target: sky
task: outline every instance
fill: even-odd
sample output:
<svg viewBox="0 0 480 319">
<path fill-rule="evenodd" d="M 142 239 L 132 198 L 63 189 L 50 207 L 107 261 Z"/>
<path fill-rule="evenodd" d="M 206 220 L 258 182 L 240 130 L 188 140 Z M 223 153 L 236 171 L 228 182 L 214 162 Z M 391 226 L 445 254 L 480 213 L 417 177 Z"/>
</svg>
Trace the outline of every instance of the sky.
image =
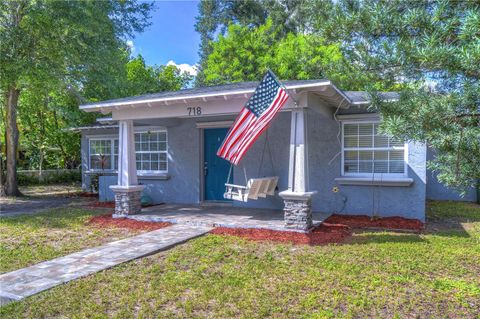
<svg viewBox="0 0 480 319">
<path fill-rule="evenodd" d="M 141 54 L 148 65 L 174 64 L 186 71 L 195 75 L 194 65 L 199 61 L 198 51 L 200 42 L 200 36 L 194 29 L 195 18 L 198 14 L 198 1 L 187 1 L 174 0 L 170 1 L 156 1 L 154 10 L 151 19 L 152 25 L 146 29 L 143 33 L 139 34 L 128 42 L 132 49 L 134 56 Z"/>
</svg>

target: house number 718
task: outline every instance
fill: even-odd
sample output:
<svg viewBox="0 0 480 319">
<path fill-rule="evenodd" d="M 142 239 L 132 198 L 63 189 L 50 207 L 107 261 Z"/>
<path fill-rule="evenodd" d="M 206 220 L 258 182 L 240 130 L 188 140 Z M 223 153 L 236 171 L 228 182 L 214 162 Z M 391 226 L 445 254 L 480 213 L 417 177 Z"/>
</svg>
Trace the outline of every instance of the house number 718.
<svg viewBox="0 0 480 319">
<path fill-rule="evenodd" d="M 202 114 L 202 110 L 201 107 L 187 107 L 188 112 L 188 116 L 198 116 Z"/>
</svg>

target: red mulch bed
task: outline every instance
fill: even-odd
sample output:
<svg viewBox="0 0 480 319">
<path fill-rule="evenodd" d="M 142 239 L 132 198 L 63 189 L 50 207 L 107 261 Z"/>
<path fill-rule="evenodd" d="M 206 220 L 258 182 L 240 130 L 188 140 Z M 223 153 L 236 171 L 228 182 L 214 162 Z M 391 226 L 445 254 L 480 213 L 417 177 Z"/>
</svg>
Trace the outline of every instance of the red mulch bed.
<svg viewBox="0 0 480 319">
<path fill-rule="evenodd" d="M 408 219 L 400 217 L 386 217 L 374 219 L 368 216 L 364 215 L 340 215 L 334 214 L 325 220 L 325 222 L 335 224 L 341 224 L 346 225 L 352 228 L 379 228 L 383 229 L 406 230 L 412 230 L 419 231 L 424 229 L 424 224 L 420 221 L 416 219 Z"/>
<path fill-rule="evenodd" d="M 280 231 L 265 229 L 241 228 L 233 228 L 219 227 L 214 229 L 209 233 L 220 235 L 228 235 L 246 238 L 250 240 L 263 241 L 287 242 L 295 244 L 322 245 L 333 243 L 339 243 L 343 242 L 345 238 L 350 237 L 354 228 L 366 228 L 404 230 L 412 230 L 419 231 L 423 229 L 424 225 L 421 221 L 414 219 L 408 219 L 400 217 L 389 217 L 374 219 L 368 216 L 362 215 L 357 215 L 353 216 L 347 215 L 333 215 L 328 218 L 321 225 L 316 227 L 309 233 L 304 233 L 288 231 Z"/>
<path fill-rule="evenodd" d="M 165 222 L 150 222 L 138 221 L 130 219 L 124 218 L 112 218 L 112 214 L 110 214 L 95 216 L 89 219 L 88 224 L 97 226 L 102 228 L 111 227 L 121 228 L 125 228 L 133 230 L 145 230 L 150 231 L 166 227 L 171 225 L 171 223 Z"/>
<path fill-rule="evenodd" d="M 219 227 L 214 229 L 209 233 L 220 235 L 229 235 L 236 236 L 258 241 L 264 241 L 264 240 L 280 242 L 287 242 L 295 244 L 322 245 L 332 243 L 339 243 L 351 235 L 351 231 L 349 227 L 345 225 L 336 225 L 327 223 L 323 223 L 312 231 L 308 233 L 304 233 L 288 231 L 280 231 L 265 229 L 243 228 L 233 228 Z"/>
<path fill-rule="evenodd" d="M 98 197 L 98 194 L 97 193 L 89 192 L 81 192 L 76 195 L 80 197 L 85 197 L 94 198 Z"/>
</svg>

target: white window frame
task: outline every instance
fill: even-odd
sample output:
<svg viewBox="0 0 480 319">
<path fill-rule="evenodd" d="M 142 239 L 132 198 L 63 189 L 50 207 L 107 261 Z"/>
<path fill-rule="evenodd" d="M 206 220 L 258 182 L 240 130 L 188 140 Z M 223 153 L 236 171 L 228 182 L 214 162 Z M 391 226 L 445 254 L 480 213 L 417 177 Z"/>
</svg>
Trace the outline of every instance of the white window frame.
<svg viewBox="0 0 480 319">
<path fill-rule="evenodd" d="M 366 177 L 370 178 L 379 177 L 408 177 L 408 143 L 404 143 L 403 149 L 404 153 L 404 173 L 365 173 L 345 172 L 344 167 L 345 169 L 345 151 L 357 151 L 361 150 L 370 151 L 386 151 L 395 150 L 395 147 L 384 147 L 378 148 L 374 147 L 368 148 L 345 148 L 344 143 L 345 140 L 344 135 L 345 130 L 344 129 L 345 124 L 378 124 L 382 122 L 379 120 L 374 120 L 367 119 L 363 120 L 345 120 L 341 122 L 341 127 L 342 131 L 341 138 L 341 176 L 354 177 Z M 397 148 L 398 150 L 402 148 Z"/>
<path fill-rule="evenodd" d="M 169 163 L 168 156 L 169 145 L 168 140 L 168 131 L 165 129 L 145 129 L 143 130 L 137 130 L 136 129 L 135 134 L 140 133 L 155 133 L 159 132 L 161 133 L 165 133 L 166 138 L 165 139 L 166 147 L 165 151 L 140 151 L 136 150 L 135 155 L 139 153 L 142 154 L 160 154 L 165 153 L 166 157 L 166 169 L 164 170 L 137 170 L 137 174 L 140 175 L 146 176 L 159 175 L 163 175 L 167 173 L 168 173 L 168 161 Z M 135 166 L 136 164 L 136 158 L 135 160 Z"/>
<path fill-rule="evenodd" d="M 115 142 L 119 140 L 118 135 L 91 135 L 87 136 L 88 144 L 88 166 L 89 172 L 116 172 L 119 170 L 114 168 L 115 164 L 114 148 Z M 91 164 L 91 145 L 90 141 L 94 140 L 110 140 L 111 154 L 111 168 L 102 170 L 103 169 L 92 169 Z M 164 132 L 166 136 L 166 151 L 157 151 L 153 152 L 149 151 L 135 151 L 135 166 L 136 164 L 136 154 L 139 153 L 159 153 L 166 153 L 166 170 L 137 170 L 137 175 L 142 176 L 146 176 L 165 175 L 168 171 L 169 162 L 168 155 L 169 148 L 168 137 L 168 133 L 167 129 L 161 128 L 162 129 L 157 128 L 145 129 L 136 129 L 134 134 L 141 133 L 145 133 L 152 132 L 150 133 Z"/>
<path fill-rule="evenodd" d="M 90 172 L 113 172 L 117 171 L 115 168 L 114 144 L 115 139 L 119 140 L 118 139 L 118 137 L 115 137 L 110 135 L 108 136 L 96 136 L 88 137 L 88 168 Z M 107 169 L 93 169 L 91 166 L 91 158 L 92 154 L 91 149 L 91 141 L 97 141 L 100 140 L 109 140 L 110 142 L 110 152 L 111 160 L 110 158 L 111 163 L 110 164 L 111 168 Z"/>
</svg>

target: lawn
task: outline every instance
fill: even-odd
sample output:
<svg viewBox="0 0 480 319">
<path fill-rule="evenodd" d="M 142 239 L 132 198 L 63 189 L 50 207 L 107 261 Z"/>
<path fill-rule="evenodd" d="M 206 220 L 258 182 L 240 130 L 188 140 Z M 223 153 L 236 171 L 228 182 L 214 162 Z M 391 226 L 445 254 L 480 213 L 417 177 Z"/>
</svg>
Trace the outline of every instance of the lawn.
<svg viewBox="0 0 480 319">
<path fill-rule="evenodd" d="M 4 317 L 50 318 L 55 317 L 102 318 L 176 318 L 180 317 L 243 318 L 273 317 L 278 318 L 362 318 L 366 317 L 389 318 L 478 318 L 480 306 L 480 206 L 466 203 L 444 203 L 434 202 L 429 204 L 427 230 L 421 234 L 394 232 L 356 232 L 346 244 L 322 246 L 296 246 L 266 242 L 256 242 L 216 235 L 208 235 L 176 247 L 169 251 L 131 262 L 55 288 L 0 309 L 0 315 Z"/>
<path fill-rule="evenodd" d="M 99 214 L 105 214 L 106 211 L 69 207 L 50 210 L 32 215 L 25 215 L 14 217 L 0 218 L 0 273 L 6 272 L 25 267 L 43 261 L 66 255 L 80 250 L 84 248 L 91 247 L 137 234 L 140 232 L 121 228 L 108 228 L 104 229 L 86 224 L 89 218 Z"/>
</svg>

